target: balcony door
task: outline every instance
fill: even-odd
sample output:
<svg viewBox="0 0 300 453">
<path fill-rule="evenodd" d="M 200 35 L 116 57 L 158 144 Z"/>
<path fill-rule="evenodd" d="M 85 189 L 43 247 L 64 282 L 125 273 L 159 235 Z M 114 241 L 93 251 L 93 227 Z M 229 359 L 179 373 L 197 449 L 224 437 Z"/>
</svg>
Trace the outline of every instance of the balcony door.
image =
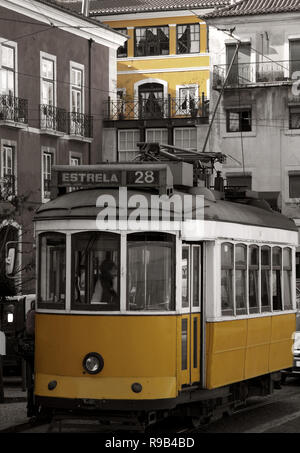
<svg viewBox="0 0 300 453">
<path fill-rule="evenodd" d="M 291 40 L 289 41 L 290 49 L 290 76 L 291 78 L 294 72 L 300 71 L 300 39 L 296 39 L 298 40 Z"/>
<path fill-rule="evenodd" d="M 228 80 L 228 85 L 237 84 L 241 85 L 251 83 L 251 67 L 250 63 L 251 59 L 251 43 L 243 43 L 239 45 L 239 49 L 235 57 Z M 236 48 L 236 44 L 226 45 L 226 54 L 227 70 L 234 56 Z"/>
<path fill-rule="evenodd" d="M 164 101 L 163 97 L 164 89 L 163 85 L 158 83 L 147 83 L 139 86 L 138 97 L 139 95 L 139 117 L 143 119 L 153 119 L 160 118 L 164 117 Z"/>
</svg>

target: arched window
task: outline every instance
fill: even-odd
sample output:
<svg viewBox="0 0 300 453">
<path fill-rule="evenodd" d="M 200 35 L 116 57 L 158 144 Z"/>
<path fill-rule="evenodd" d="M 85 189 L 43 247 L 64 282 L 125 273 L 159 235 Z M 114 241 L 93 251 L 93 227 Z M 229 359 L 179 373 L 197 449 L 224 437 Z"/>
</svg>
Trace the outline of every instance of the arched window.
<svg viewBox="0 0 300 453">
<path fill-rule="evenodd" d="M 156 83 L 146 83 L 139 86 L 138 90 L 139 104 L 139 118 L 151 118 L 160 118 L 164 117 L 164 88 L 162 84 Z"/>
</svg>

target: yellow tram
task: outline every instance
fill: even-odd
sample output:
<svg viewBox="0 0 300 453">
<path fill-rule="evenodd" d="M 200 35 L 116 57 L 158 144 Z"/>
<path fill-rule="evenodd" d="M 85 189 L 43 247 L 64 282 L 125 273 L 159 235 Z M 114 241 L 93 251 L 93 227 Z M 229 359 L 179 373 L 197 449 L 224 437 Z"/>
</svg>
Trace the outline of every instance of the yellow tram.
<svg viewBox="0 0 300 453">
<path fill-rule="evenodd" d="M 94 414 L 101 419 L 123 419 L 144 427 L 168 415 L 180 412 L 197 420 L 209 417 L 217 410 L 223 411 L 250 395 L 271 393 L 279 371 L 292 365 L 292 335 L 295 330 L 295 249 L 298 239 L 297 229 L 292 221 L 260 204 L 258 200 L 244 198 L 241 202 L 229 201 L 204 188 L 186 187 L 182 173 L 182 163 L 119 164 L 72 167 L 55 167 L 57 193 L 51 201 L 40 207 L 35 216 L 35 228 L 37 244 L 38 288 L 36 323 L 34 402 L 36 413 L 72 411 L 77 414 Z M 201 195 L 203 217 L 189 222 L 179 222 L 174 230 L 155 228 L 126 229 L 124 222 L 133 211 L 133 201 L 141 196 L 150 203 L 153 194 L 163 194 L 167 197 L 176 194 L 183 199 L 188 194 Z M 120 201 L 120 187 L 126 187 L 128 203 L 123 221 L 101 230 L 99 226 L 99 196 L 104 195 L 115 201 L 114 208 L 119 216 L 124 207 Z"/>
</svg>

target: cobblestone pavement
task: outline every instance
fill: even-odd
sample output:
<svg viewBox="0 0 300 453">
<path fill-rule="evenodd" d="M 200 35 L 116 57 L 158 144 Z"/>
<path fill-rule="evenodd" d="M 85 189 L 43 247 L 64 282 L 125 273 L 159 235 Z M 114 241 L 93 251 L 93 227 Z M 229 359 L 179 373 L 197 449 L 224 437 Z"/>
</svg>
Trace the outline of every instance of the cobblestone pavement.
<svg viewBox="0 0 300 453">
<path fill-rule="evenodd" d="M 5 389 L 4 390 L 4 404 L 0 404 L 0 430 L 6 429 L 13 425 L 18 424 L 24 423 L 28 422 L 26 407 L 26 399 L 27 395 L 26 391 L 23 391 L 21 378 L 13 377 L 5 377 L 4 380 Z"/>
</svg>

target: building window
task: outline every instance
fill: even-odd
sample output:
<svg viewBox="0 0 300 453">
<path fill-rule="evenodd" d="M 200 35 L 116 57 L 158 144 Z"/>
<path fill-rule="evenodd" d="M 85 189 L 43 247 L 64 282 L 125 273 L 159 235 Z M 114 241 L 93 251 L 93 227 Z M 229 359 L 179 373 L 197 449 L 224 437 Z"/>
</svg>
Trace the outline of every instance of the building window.
<svg viewBox="0 0 300 453">
<path fill-rule="evenodd" d="M 241 43 L 238 51 L 235 57 L 227 82 L 228 85 L 241 85 L 251 83 L 252 79 L 251 60 L 251 43 Z M 236 44 L 226 44 L 226 56 L 227 68 L 231 63 L 236 50 Z"/>
<path fill-rule="evenodd" d="M 169 54 L 169 26 L 162 26 L 160 27 L 153 27 L 135 28 L 135 57 L 144 56 L 165 55 Z"/>
<path fill-rule="evenodd" d="M 294 72 L 300 71 L 300 39 L 296 39 L 298 40 L 291 40 L 289 41 L 290 59 L 290 77 L 292 77 Z"/>
<path fill-rule="evenodd" d="M 55 101 L 55 95 L 56 65 L 55 57 L 47 56 L 42 55 L 41 60 L 41 103 L 44 105 L 55 106 L 56 102 Z"/>
<path fill-rule="evenodd" d="M 54 164 L 54 152 L 50 151 L 46 150 L 48 151 L 43 151 L 42 156 L 42 202 L 45 202 L 50 200 L 50 188 L 52 172 L 52 167 Z"/>
<path fill-rule="evenodd" d="M 74 112 L 79 113 L 83 113 L 83 93 L 84 77 L 84 73 L 83 69 L 80 69 L 76 67 L 71 67 L 71 111 Z"/>
<path fill-rule="evenodd" d="M 248 132 L 252 130 L 252 114 L 251 109 L 244 109 L 240 110 L 234 109 L 232 110 L 227 110 L 226 113 L 226 118 L 227 132 Z"/>
<path fill-rule="evenodd" d="M 248 190 L 252 190 L 252 177 L 251 175 L 243 174 L 236 174 L 232 175 L 226 175 L 227 187 L 230 188 L 240 188 Z"/>
<path fill-rule="evenodd" d="M 177 54 L 196 53 L 200 52 L 200 24 L 187 24 L 185 25 L 177 25 Z"/>
<path fill-rule="evenodd" d="M 146 129 L 146 142 L 149 142 L 163 144 L 168 144 L 168 130 L 166 129 Z"/>
<path fill-rule="evenodd" d="M 197 85 L 188 85 L 184 86 L 179 86 L 176 91 L 177 93 L 177 97 L 179 106 L 178 110 L 179 111 L 175 113 L 182 114 L 192 114 L 195 110 L 197 107 L 198 87 Z"/>
<path fill-rule="evenodd" d="M 128 54 L 127 51 L 127 41 L 125 41 L 124 45 L 119 47 L 117 50 L 117 57 L 120 58 L 126 58 Z M 119 32 L 125 35 L 127 35 L 127 28 L 116 28 L 115 31 Z"/>
<path fill-rule="evenodd" d="M 296 173 L 294 174 L 289 174 L 289 198 L 300 198 L 300 173 Z"/>
<path fill-rule="evenodd" d="M 70 157 L 69 164 L 69 165 L 74 166 L 79 166 L 81 164 L 81 160 L 80 157 L 75 157 L 71 155 Z"/>
<path fill-rule="evenodd" d="M 2 146 L 1 159 L 0 173 L 1 181 L 1 187 L 2 197 L 6 198 L 16 193 L 15 180 L 16 175 L 15 174 L 15 150 L 13 146 L 4 145 Z"/>
<path fill-rule="evenodd" d="M 15 47 L 7 44 L 2 44 L 1 47 L 1 90 L 1 94 L 5 95 L 14 96 L 16 91 L 16 51 Z"/>
<path fill-rule="evenodd" d="M 174 131 L 174 145 L 180 148 L 197 150 L 197 131 L 195 127 L 193 128 L 175 128 Z"/>
<path fill-rule="evenodd" d="M 300 129 L 300 106 L 292 106 L 294 107 L 289 107 L 289 129 Z"/>
<path fill-rule="evenodd" d="M 140 140 L 140 131 L 135 129 L 136 130 L 119 130 L 118 137 L 118 142 L 119 160 L 120 162 L 131 161 L 138 155 L 139 149 L 137 144 Z"/>
<path fill-rule="evenodd" d="M 165 115 L 165 111 L 166 105 L 164 99 L 164 88 L 162 84 L 156 83 L 147 83 L 139 86 L 138 92 L 139 100 L 139 118 L 144 119 L 163 118 Z"/>
</svg>

